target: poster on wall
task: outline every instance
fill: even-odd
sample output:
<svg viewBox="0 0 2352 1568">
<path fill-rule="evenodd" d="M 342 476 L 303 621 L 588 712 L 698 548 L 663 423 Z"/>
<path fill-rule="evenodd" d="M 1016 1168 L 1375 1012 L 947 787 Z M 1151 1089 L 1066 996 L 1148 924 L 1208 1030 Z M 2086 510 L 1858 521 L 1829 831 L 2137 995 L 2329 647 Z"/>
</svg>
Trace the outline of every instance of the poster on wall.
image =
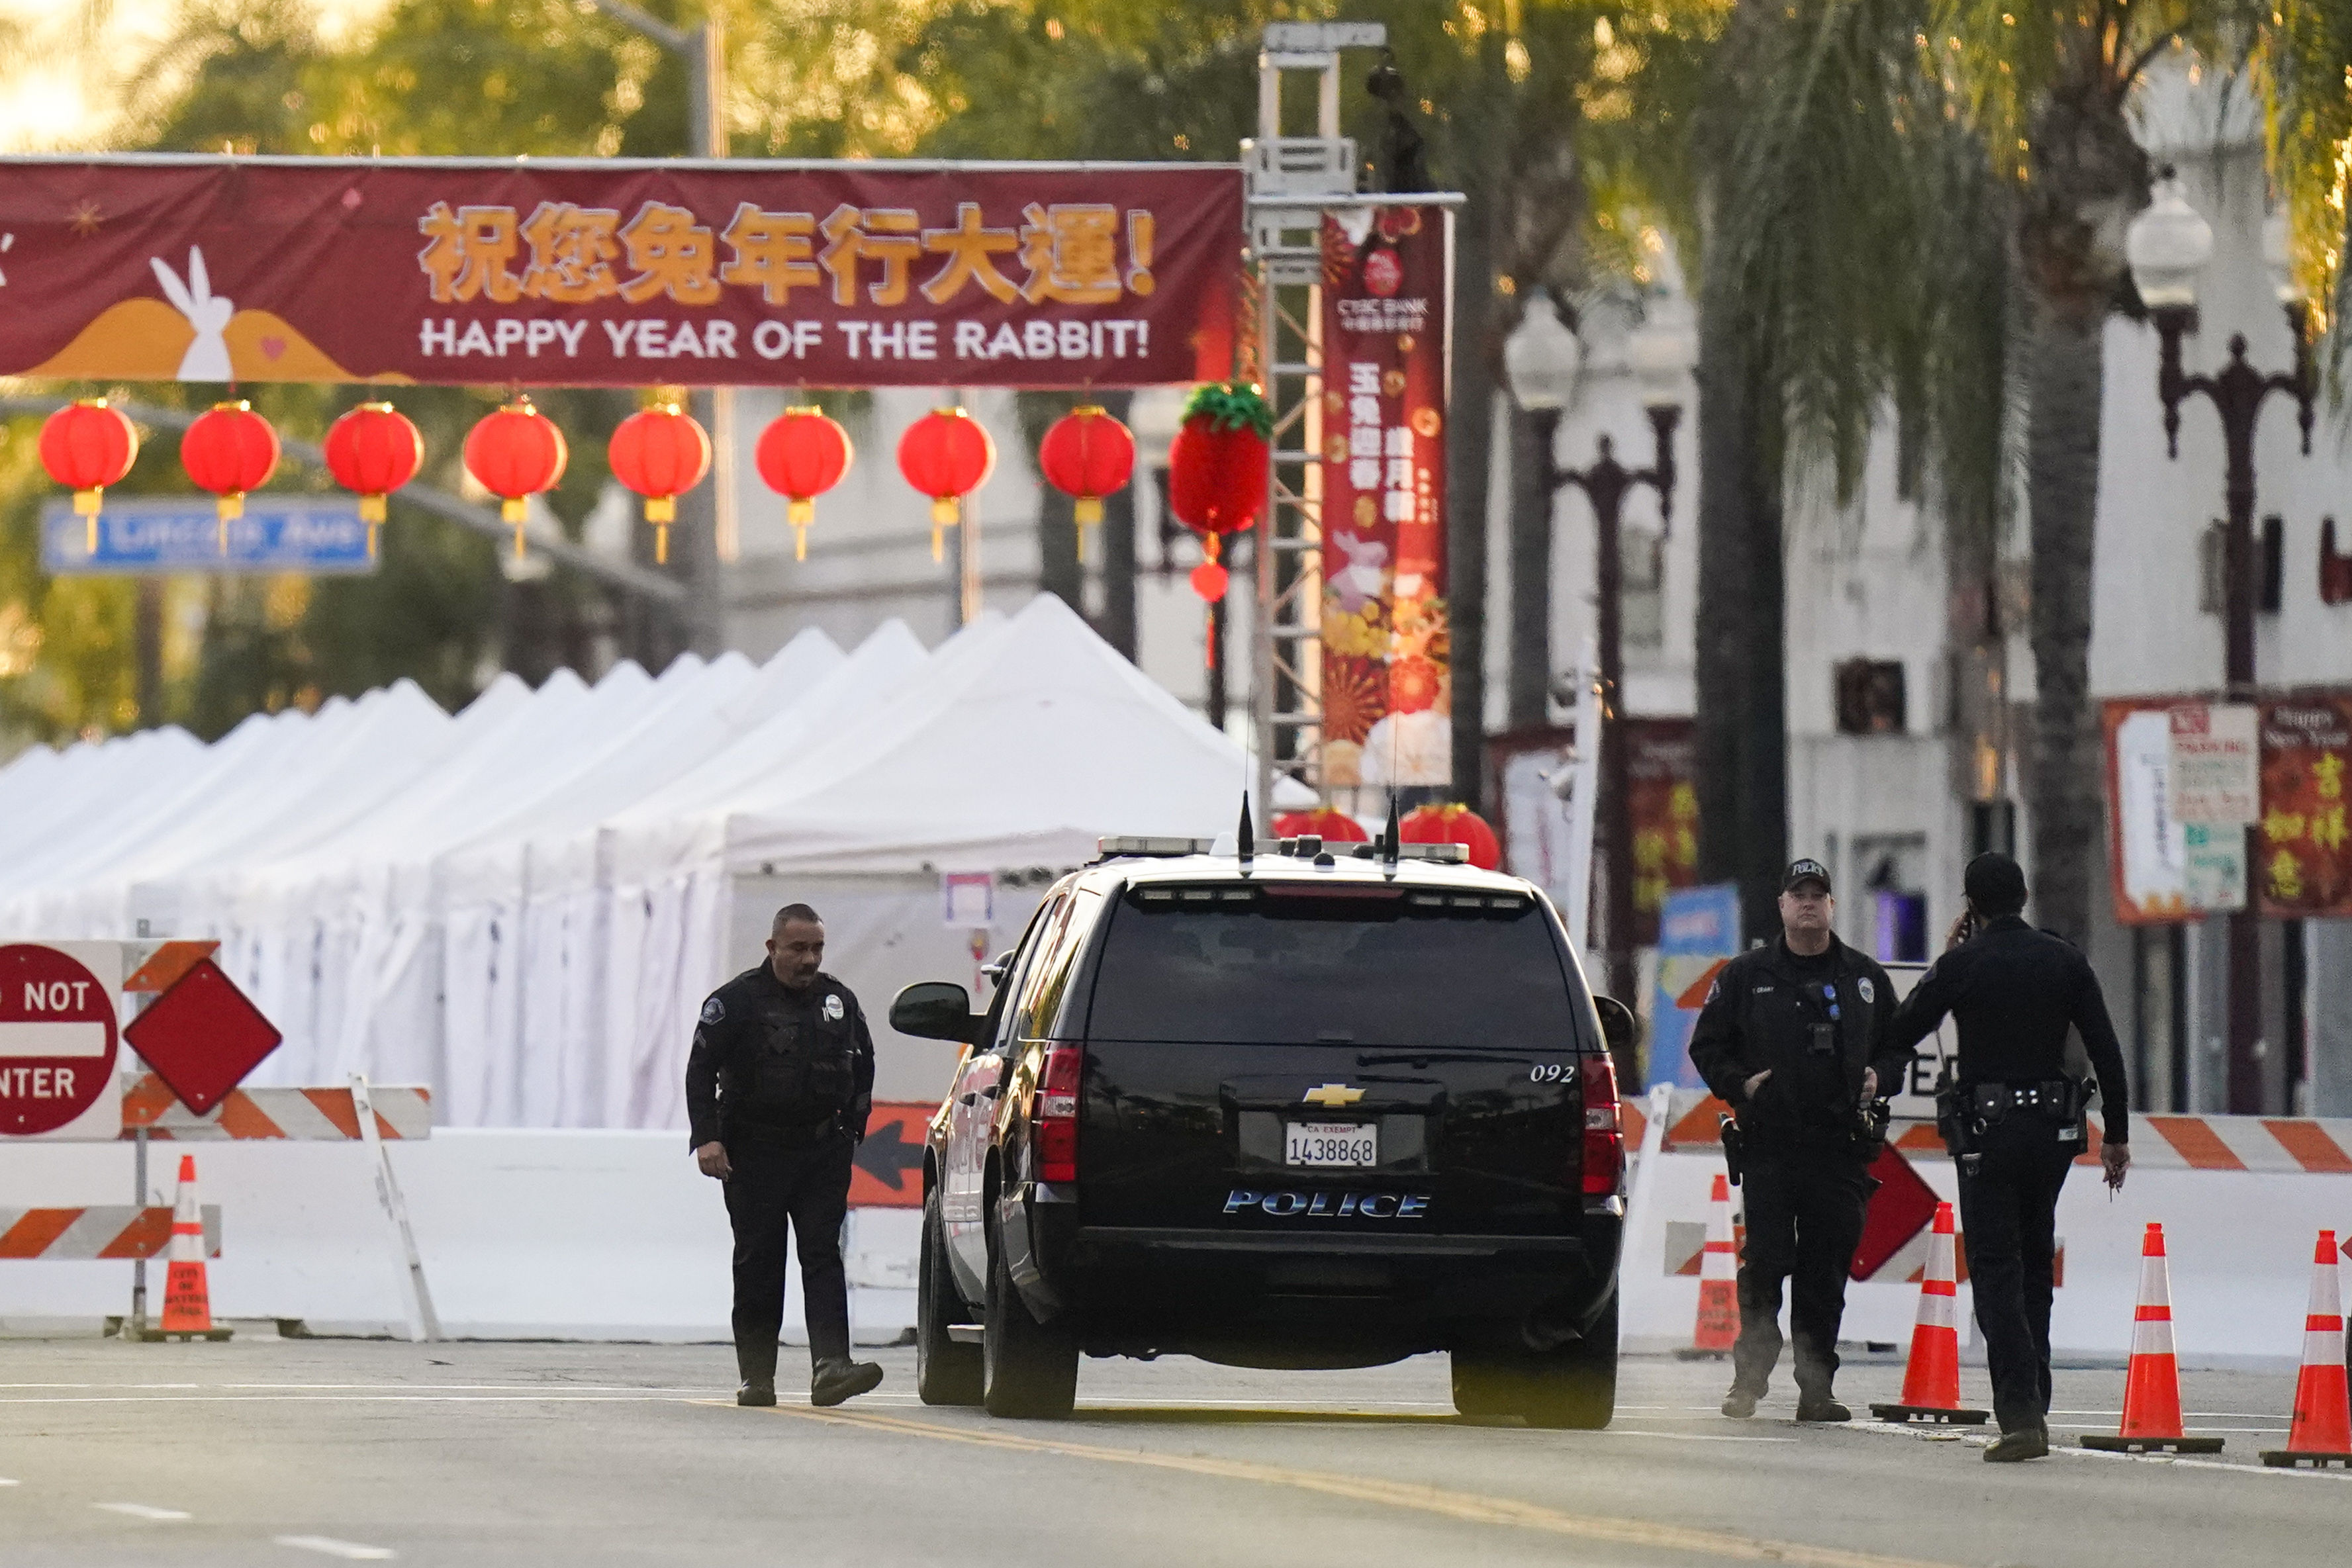
<svg viewBox="0 0 2352 1568">
<path fill-rule="evenodd" d="M 2323 695 L 2263 704 L 2260 726 L 2262 816 L 2256 831 L 2256 880 L 2262 914 L 2287 917 L 2352 915 L 2352 831 L 2347 831 L 2347 773 L 2352 771 L 2352 695 Z"/>
<path fill-rule="evenodd" d="M 2117 920 L 2124 924 L 2161 924 L 2194 918 L 2187 896 L 2185 831 L 2169 808 L 2171 731 L 2168 699 L 2111 699 L 2103 704 L 2113 897 Z"/>
<path fill-rule="evenodd" d="M 1450 631 L 1445 591 L 1444 422 L 1448 388 L 1446 323 L 1452 242 L 1451 212 L 1436 206 L 1362 208 L 1327 217 L 1322 231 L 1323 403 L 1319 410 L 1323 532 L 1322 678 L 1324 778 L 1328 785 L 1444 785 L 1452 782 Z"/>
<path fill-rule="evenodd" d="M 2246 826 L 2257 821 L 2262 778 L 2258 740 L 2259 711 L 2253 705 L 2183 701 L 2168 707 L 2170 803 L 2174 819 L 2187 825 Z"/>
<path fill-rule="evenodd" d="M 1237 166 L 1175 163 L 982 165 L 588 160 L 239 158 L 159 155 L 0 157 L 0 221 L 7 309 L 0 311 L 0 375 L 105 381 L 427 382 L 432 384 L 1133 387 L 1229 375 L 1241 280 L 1243 178 Z"/>
<path fill-rule="evenodd" d="M 1740 951 L 1740 913 L 1738 885 L 1728 883 L 1675 889 L 1664 895 L 1659 925 L 1656 981 L 1652 1001 L 1649 1082 L 1692 1090 L 1706 1086 L 1686 1056 L 1689 1038 L 1717 973 Z"/>
</svg>

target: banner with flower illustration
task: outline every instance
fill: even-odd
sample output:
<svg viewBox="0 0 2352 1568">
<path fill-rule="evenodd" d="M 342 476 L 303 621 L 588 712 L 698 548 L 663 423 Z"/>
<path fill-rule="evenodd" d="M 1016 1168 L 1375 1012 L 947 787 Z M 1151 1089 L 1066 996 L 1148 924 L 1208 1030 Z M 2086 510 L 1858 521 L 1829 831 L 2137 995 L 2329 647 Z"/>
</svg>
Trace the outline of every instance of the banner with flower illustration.
<svg viewBox="0 0 2352 1568">
<path fill-rule="evenodd" d="M 1322 231 L 1324 399 L 1320 411 L 1323 539 L 1322 674 L 1324 770 L 1327 786 L 1444 785 L 1452 782 L 1450 641 L 1444 565 L 1444 416 L 1448 392 L 1446 320 L 1452 238 L 1450 212 L 1438 207 L 1394 206 L 1327 216 Z"/>
<path fill-rule="evenodd" d="M 427 382 L 436 384 L 1132 387 L 1228 376 L 1241 278 L 1242 174 L 1233 165 L 328 159 L 145 155 L 0 157 L 0 375 L 98 381 Z"/>
</svg>

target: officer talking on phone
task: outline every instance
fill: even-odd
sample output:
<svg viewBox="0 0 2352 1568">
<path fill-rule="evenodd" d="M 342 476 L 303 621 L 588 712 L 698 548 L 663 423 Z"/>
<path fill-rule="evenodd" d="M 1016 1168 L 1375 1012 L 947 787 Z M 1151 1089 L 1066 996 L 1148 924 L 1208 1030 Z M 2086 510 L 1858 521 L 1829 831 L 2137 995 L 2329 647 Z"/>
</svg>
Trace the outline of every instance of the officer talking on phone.
<svg viewBox="0 0 2352 1568">
<path fill-rule="evenodd" d="M 1958 1165 L 1959 1205 L 1978 1322 L 1985 1341 L 2000 1438 L 1984 1452 L 1988 1462 L 2014 1462 L 2047 1455 L 2056 1203 L 2071 1165 L 2085 1146 L 2085 1086 L 2067 1072 L 2064 1056 L 2069 1026 L 2079 1032 L 2095 1074 L 2105 1129 L 2101 1155 L 2108 1187 L 2121 1188 L 2127 1167 L 2128 1100 L 2123 1057 L 2096 976 L 2082 952 L 2058 936 L 2032 928 L 2021 915 L 2028 894 L 2022 871 L 2010 856 L 1992 852 L 1971 860 L 1965 871 L 1966 908 L 1950 933 L 1948 947 L 1896 1010 L 1890 1043 L 1909 1051 L 1949 1013 L 1958 1028 L 1956 1082 L 1937 1095 L 1938 1124 Z"/>
<path fill-rule="evenodd" d="M 1830 874 L 1819 861 L 1800 858 L 1788 868 L 1779 904 L 1784 928 L 1780 939 L 1732 958 L 1712 985 L 1689 1043 L 1689 1060 L 1737 1116 L 1725 1142 L 1745 1194 L 1746 1241 L 1737 1282 L 1742 1328 L 1733 1352 L 1734 1380 L 1721 1410 L 1736 1419 L 1753 1416 L 1782 1347 L 1778 1322 L 1784 1280 L 1789 1281 L 1799 1421 L 1846 1421 L 1852 1415 L 1832 1395 L 1845 1286 L 1874 1182 L 1866 1172 L 1885 1141 L 1885 1095 L 1900 1088 L 1911 1054 L 1889 1042 L 1895 997 L 1884 968 L 1835 936 Z"/>
<path fill-rule="evenodd" d="M 813 1364 L 812 1404 L 830 1406 L 877 1386 L 884 1375 L 879 1364 L 851 1361 L 845 1273 L 839 1248 L 855 1152 L 870 1114 L 875 1049 L 862 1009 L 846 986 L 821 970 L 825 930 L 814 908 L 795 903 L 776 913 L 763 962 L 723 985 L 703 1003 L 685 1073 L 691 1146 L 701 1173 L 722 1181 L 734 1235 L 732 1323 L 740 1378 L 739 1405 L 772 1406 L 784 1295 L 788 1233 L 796 1232 Z"/>
</svg>

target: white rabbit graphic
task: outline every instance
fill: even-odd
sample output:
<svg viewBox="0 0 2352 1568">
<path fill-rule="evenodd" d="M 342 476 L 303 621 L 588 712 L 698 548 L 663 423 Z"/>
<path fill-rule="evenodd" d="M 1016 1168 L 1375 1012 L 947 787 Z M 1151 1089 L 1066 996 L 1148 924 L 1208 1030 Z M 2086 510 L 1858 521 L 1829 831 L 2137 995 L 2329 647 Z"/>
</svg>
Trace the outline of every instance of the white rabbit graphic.
<svg viewBox="0 0 2352 1568">
<path fill-rule="evenodd" d="M 1329 576 L 1329 585 L 1343 613 L 1359 613 L 1367 601 L 1380 598 L 1384 589 L 1384 570 L 1389 551 L 1385 544 L 1342 530 L 1334 530 L 1333 541 L 1348 557 L 1350 564 Z"/>
<path fill-rule="evenodd" d="M 234 314 L 233 301 L 211 294 L 207 271 L 200 249 L 192 246 L 188 259 L 188 279 L 185 286 L 162 258 L 151 258 L 151 265 L 166 297 L 195 329 L 195 338 L 184 353 L 176 378 L 184 382 L 225 382 L 234 380 L 234 371 L 224 333 Z"/>
</svg>

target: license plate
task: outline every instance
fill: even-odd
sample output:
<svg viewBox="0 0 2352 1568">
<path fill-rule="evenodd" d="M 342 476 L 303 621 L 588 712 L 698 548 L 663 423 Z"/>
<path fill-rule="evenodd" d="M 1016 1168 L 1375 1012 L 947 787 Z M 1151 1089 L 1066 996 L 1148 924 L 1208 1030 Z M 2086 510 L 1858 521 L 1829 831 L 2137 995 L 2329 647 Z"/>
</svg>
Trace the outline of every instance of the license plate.
<svg viewBox="0 0 2352 1568">
<path fill-rule="evenodd" d="M 1378 1126 L 1367 1124 L 1322 1122 L 1286 1123 L 1286 1165 L 1292 1166 L 1352 1168 L 1375 1166 L 1378 1163 Z"/>
</svg>

